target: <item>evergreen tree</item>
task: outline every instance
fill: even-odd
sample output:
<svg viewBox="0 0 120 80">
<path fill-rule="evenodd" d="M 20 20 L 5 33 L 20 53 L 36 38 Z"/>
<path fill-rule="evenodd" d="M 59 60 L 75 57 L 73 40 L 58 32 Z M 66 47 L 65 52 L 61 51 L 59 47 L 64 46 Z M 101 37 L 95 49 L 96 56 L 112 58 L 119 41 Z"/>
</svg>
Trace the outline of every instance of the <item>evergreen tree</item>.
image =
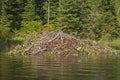
<svg viewBox="0 0 120 80">
<path fill-rule="evenodd" d="M 24 8 L 24 12 L 22 14 L 22 20 L 25 21 L 30 21 L 35 20 L 39 17 L 37 15 L 36 17 L 35 8 L 35 1 L 33 0 L 27 0 L 27 2 Z"/>
<path fill-rule="evenodd" d="M 117 23 L 117 27 L 115 31 L 118 33 L 118 34 L 120 38 L 120 33 L 119 35 L 120 31 L 120 0 L 115 0 L 114 2 L 114 6 L 116 15 Z"/>
<path fill-rule="evenodd" d="M 103 10 L 101 7 L 101 0 L 97 0 L 97 1 L 92 0 L 88 2 L 88 4 L 90 8 L 90 12 L 89 16 L 90 20 L 88 24 L 89 24 L 90 29 L 89 36 L 91 39 L 97 39 L 101 37 L 102 35 L 101 31 L 102 33 L 101 29 L 102 31 L 102 26 L 101 25 L 103 21 L 104 16 L 102 15 L 104 15 Z"/>
<path fill-rule="evenodd" d="M 6 4 L 7 4 L 7 10 L 6 8 L 7 14 L 8 14 L 11 16 L 9 17 L 10 27 L 13 29 L 11 30 L 16 29 L 20 29 L 21 25 L 20 27 L 21 23 L 21 14 L 23 10 L 22 8 L 23 8 L 22 4 L 23 6 L 23 0 L 8 0 Z"/>
<path fill-rule="evenodd" d="M 82 38 L 99 39 L 105 36 L 105 35 L 109 35 L 109 37 L 116 37 L 119 35 L 120 37 L 120 5 L 120 0 L 5 0 L 1 0 L 0 3 L 0 24 L 1 32 L 4 27 L 5 29 L 3 30 L 9 31 L 9 28 L 7 27 L 10 27 L 11 31 L 18 30 L 22 28 L 23 31 L 23 27 L 26 32 L 29 31 L 33 31 L 44 27 L 41 27 L 41 20 L 43 24 L 48 24 L 53 26 L 56 28 L 61 28 L 66 32 L 73 34 L 74 34 L 79 37 Z"/>
<path fill-rule="evenodd" d="M 101 26 L 103 26 L 102 29 L 102 36 L 104 36 L 104 34 L 110 34 L 110 35 L 115 37 L 116 36 L 118 35 L 118 32 L 116 32 L 116 29 L 118 25 L 117 26 L 117 21 L 115 12 L 115 8 L 113 2 L 113 0 L 102 0 L 101 4 L 101 8 L 102 8 L 104 14 L 103 17 L 103 21 Z"/>
<path fill-rule="evenodd" d="M 67 23 L 68 28 L 66 29 L 69 30 L 71 33 L 71 31 L 75 34 L 76 34 L 81 37 L 83 38 L 87 38 L 88 36 L 89 31 L 90 33 L 90 24 L 89 23 L 90 19 L 90 15 L 89 17 L 90 13 L 90 6 L 88 4 L 88 0 L 73 0 L 75 1 L 71 0 L 66 0 L 66 3 L 64 7 L 65 11 L 64 9 L 65 12 L 64 13 L 66 17 L 66 19 L 65 19 Z"/>
<path fill-rule="evenodd" d="M 45 9 L 43 7 L 45 1 L 48 1 L 46 0 L 35 0 L 35 7 L 36 13 L 35 11 L 36 15 L 38 15 L 42 21 L 43 24 L 45 24 Z"/>
<path fill-rule="evenodd" d="M 64 26 L 63 23 L 64 25 L 64 16 L 65 18 L 64 14 L 64 10 L 63 12 L 64 8 L 63 10 L 65 2 L 64 0 L 47 0 L 49 1 L 45 1 L 43 7 L 46 12 L 45 13 L 45 17 L 46 23 L 49 23 L 55 26 L 56 28 Z"/>
<path fill-rule="evenodd" d="M 21 13 L 22 18 L 22 22 L 21 25 L 23 28 L 22 27 L 21 32 L 23 32 L 23 34 L 27 34 L 26 33 L 28 34 L 35 31 L 39 31 L 40 28 L 41 30 L 41 22 L 40 17 L 37 13 L 36 9 L 35 0 L 27 0 L 25 7 L 24 5 L 24 10 L 22 14 Z"/>
<path fill-rule="evenodd" d="M 5 2 L 7 1 L 0 1 L 1 5 L 1 9 L 0 10 L 1 14 L 0 15 L 0 40 L 3 40 L 7 38 L 5 37 L 8 37 L 9 32 L 9 28 L 10 24 L 8 20 L 9 16 L 6 12 L 6 7 Z"/>
</svg>

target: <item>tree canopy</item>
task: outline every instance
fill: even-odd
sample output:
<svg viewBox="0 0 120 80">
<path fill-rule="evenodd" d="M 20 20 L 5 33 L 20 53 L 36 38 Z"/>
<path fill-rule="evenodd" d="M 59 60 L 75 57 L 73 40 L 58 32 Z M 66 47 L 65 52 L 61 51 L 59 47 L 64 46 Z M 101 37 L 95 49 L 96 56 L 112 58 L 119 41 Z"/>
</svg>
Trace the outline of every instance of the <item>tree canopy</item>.
<svg viewBox="0 0 120 80">
<path fill-rule="evenodd" d="M 39 29 L 41 30 L 47 27 L 45 26 L 46 24 L 48 27 L 51 26 L 56 29 L 61 28 L 63 28 L 63 32 L 64 31 L 68 33 L 73 34 L 81 38 L 87 38 L 96 40 L 96 39 L 100 40 L 99 39 L 107 35 L 110 35 L 107 37 L 114 38 L 120 37 L 120 5 L 120 0 L 1 0 L 0 3 L 0 40 L 7 37 L 7 34 L 12 33 L 11 37 L 14 34 L 18 34 L 14 31 L 21 32 L 24 30 L 24 32 L 28 33 L 28 31 L 33 32 L 35 29 L 36 31 Z M 25 34 L 26 33 L 21 33 L 21 35 Z"/>
</svg>

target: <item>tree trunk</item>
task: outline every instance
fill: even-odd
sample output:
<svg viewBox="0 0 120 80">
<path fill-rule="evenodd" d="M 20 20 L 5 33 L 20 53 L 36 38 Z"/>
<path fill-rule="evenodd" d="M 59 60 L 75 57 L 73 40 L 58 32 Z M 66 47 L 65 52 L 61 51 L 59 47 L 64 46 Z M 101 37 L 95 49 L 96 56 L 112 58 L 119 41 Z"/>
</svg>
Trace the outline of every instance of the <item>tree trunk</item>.
<svg viewBox="0 0 120 80">
<path fill-rule="evenodd" d="M 50 0 L 48 0 L 48 20 L 47 22 L 49 25 L 50 21 Z"/>
</svg>

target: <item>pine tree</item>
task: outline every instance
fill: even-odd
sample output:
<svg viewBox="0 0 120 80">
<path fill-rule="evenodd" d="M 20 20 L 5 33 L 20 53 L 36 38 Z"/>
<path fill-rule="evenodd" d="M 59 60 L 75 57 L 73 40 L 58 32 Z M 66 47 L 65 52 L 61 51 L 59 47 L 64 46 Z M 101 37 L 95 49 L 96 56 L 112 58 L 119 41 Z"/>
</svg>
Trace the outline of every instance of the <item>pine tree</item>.
<svg viewBox="0 0 120 80">
<path fill-rule="evenodd" d="M 10 29 L 9 28 L 10 24 L 8 20 L 9 16 L 6 12 L 6 7 L 5 2 L 7 1 L 0 1 L 1 5 L 0 13 L 1 11 L 0 18 L 0 40 L 2 40 L 6 39 L 7 36 L 8 38 L 9 31 Z"/>
<path fill-rule="evenodd" d="M 102 35 L 101 31 L 102 33 L 101 29 L 102 31 L 102 26 L 101 25 L 103 21 L 103 16 L 104 14 L 102 9 L 101 8 L 101 0 L 96 0 L 98 1 L 90 0 L 92 1 L 88 1 L 88 4 L 90 8 L 90 12 L 89 16 L 90 20 L 89 23 L 88 23 L 90 28 L 88 29 L 90 30 L 89 34 L 89 38 L 93 39 L 97 39 L 101 37 Z"/>
<path fill-rule="evenodd" d="M 63 13 L 62 15 L 63 11 L 62 13 L 62 7 L 64 2 L 63 1 L 65 0 L 47 0 L 49 1 L 45 1 L 43 7 L 46 12 L 45 15 L 45 19 L 47 23 L 52 24 L 56 27 L 61 27 L 62 25 L 62 21 Z"/>
<path fill-rule="evenodd" d="M 28 0 L 24 8 L 24 12 L 22 13 L 22 17 L 23 21 L 31 21 L 36 19 L 35 8 L 35 1 L 33 0 Z"/>
<path fill-rule="evenodd" d="M 102 0 L 101 5 L 102 3 L 102 7 L 101 7 L 103 10 L 104 15 L 103 18 L 104 16 L 102 26 L 103 26 L 102 31 L 102 36 L 106 35 L 104 34 L 109 34 L 113 37 L 117 36 L 118 34 L 118 32 L 116 32 L 117 24 L 117 20 L 115 10 L 114 4 L 112 3 L 114 3 L 113 0 Z M 104 3 L 103 4 L 103 2 L 104 2 Z"/>
<path fill-rule="evenodd" d="M 39 16 L 41 21 L 42 21 L 43 24 L 45 24 L 45 11 L 43 7 L 44 6 L 44 2 L 48 1 L 46 0 L 35 0 L 35 7 L 36 13 L 35 11 L 36 15 L 38 15 Z"/>
<path fill-rule="evenodd" d="M 83 38 L 83 37 L 86 38 L 88 37 L 88 34 L 90 31 L 89 27 L 90 28 L 89 24 L 90 25 L 89 23 L 90 19 L 89 14 L 90 16 L 90 8 L 88 4 L 88 0 L 84 0 L 78 1 L 80 0 L 73 0 L 75 1 L 71 0 L 66 0 L 66 3 L 64 7 L 65 11 L 64 9 L 65 12 L 64 13 L 66 17 L 67 26 L 68 26 L 67 30 L 69 30 L 71 34 L 72 31 L 73 33 L 78 35 L 79 36 Z"/>
<path fill-rule="evenodd" d="M 10 26 L 12 30 L 16 29 L 20 29 L 21 28 L 20 24 L 21 26 L 21 22 L 22 18 L 21 20 L 21 14 L 23 10 L 22 8 L 23 8 L 22 4 L 23 6 L 23 0 L 7 0 L 6 4 L 7 6 L 6 11 L 8 12 L 6 13 L 10 15 L 10 17 L 8 18 L 10 22 Z"/>
<path fill-rule="evenodd" d="M 120 0 L 115 0 L 114 2 L 115 14 L 116 12 L 117 25 L 116 30 L 115 30 L 118 36 L 120 37 L 120 33 L 119 35 L 120 31 Z"/>
<path fill-rule="evenodd" d="M 25 7 L 24 5 L 24 10 L 22 14 L 21 13 L 22 19 L 22 21 L 21 26 L 24 27 L 20 30 L 23 30 L 20 32 L 24 32 L 21 34 L 26 34 L 27 32 L 27 34 L 31 33 L 35 31 L 39 31 L 41 28 L 41 23 L 40 16 L 37 14 L 36 9 L 35 0 L 27 0 Z"/>
</svg>

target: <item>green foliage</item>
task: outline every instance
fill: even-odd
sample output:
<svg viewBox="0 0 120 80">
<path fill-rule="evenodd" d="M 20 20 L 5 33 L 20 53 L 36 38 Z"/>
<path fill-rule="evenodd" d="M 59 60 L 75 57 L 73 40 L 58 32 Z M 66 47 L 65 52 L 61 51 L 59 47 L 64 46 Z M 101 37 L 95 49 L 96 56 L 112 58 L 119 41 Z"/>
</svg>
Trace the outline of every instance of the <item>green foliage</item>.
<svg viewBox="0 0 120 80">
<path fill-rule="evenodd" d="M 44 10 L 45 8 L 46 13 L 45 15 L 46 21 L 47 23 L 48 13 L 48 7 L 50 7 L 50 23 L 54 25 L 56 27 L 66 27 L 64 31 L 69 32 L 67 33 L 72 33 L 80 37 L 80 38 L 84 38 L 97 39 L 97 40 L 103 37 L 105 33 L 106 34 L 110 34 L 112 38 L 113 37 L 118 37 L 120 29 L 117 23 L 117 17 L 115 13 L 116 9 L 115 6 L 114 1 L 110 0 L 96 0 L 98 1 L 92 0 L 60 0 L 58 1 L 50 0 L 50 6 L 48 6 L 48 2 L 45 2 L 43 6 Z"/>
<path fill-rule="evenodd" d="M 119 50 L 120 48 L 120 38 L 115 38 L 117 39 L 113 38 L 115 39 L 110 40 L 112 39 L 101 39 L 99 42 L 103 44 L 105 44 L 113 48 L 114 49 Z"/>
<path fill-rule="evenodd" d="M 9 25 L 10 27 L 10 22 L 8 20 L 9 16 L 6 12 L 6 8 L 5 1 L 0 1 L 1 6 L 0 9 L 0 13 L 1 11 L 0 16 L 0 41 L 3 40 L 4 41 L 5 39 L 5 41 L 9 38 L 10 34 L 10 30 Z M 8 36 L 8 34 L 9 34 L 9 35 Z"/>
<path fill-rule="evenodd" d="M 118 39 L 114 39 L 110 42 L 109 43 L 108 45 L 117 50 L 120 50 L 120 38 L 116 38 Z"/>
<path fill-rule="evenodd" d="M 21 20 L 21 13 L 22 15 L 24 5 L 22 1 L 24 0 L 6 0 L 5 5 L 6 3 L 6 7 L 5 10 L 7 14 L 8 16 L 9 14 L 8 20 L 10 24 L 9 26 L 11 29 L 12 32 L 14 29 L 18 29 L 19 30 L 21 26 L 21 22 L 22 18 Z"/>
<path fill-rule="evenodd" d="M 50 1 L 46 0 L 0 0 L 0 40 L 4 40 L 10 37 L 15 35 L 15 39 L 22 40 L 21 38 L 27 34 L 33 34 L 38 32 L 42 30 L 54 30 L 59 28 L 64 31 L 68 33 L 73 34 L 80 38 L 99 40 L 109 40 L 113 38 L 117 38 L 120 37 L 120 5 L 120 0 L 48 0 Z M 47 24 L 48 18 L 49 18 L 49 24 Z M 10 33 L 12 33 L 12 35 L 7 35 Z M 48 15 L 49 12 L 49 16 Z"/>
<path fill-rule="evenodd" d="M 36 4 L 35 6 L 35 0 L 26 0 L 26 4 L 24 6 L 23 10 L 24 10 L 22 14 L 21 15 L 22 21 L 21 22 L 21 26 L 22 26 L 20 30 L 19 31 L 17 30 L 15 31 L 16 35 L 14 36 L 18 37 L 16 36 L 23 38 L 21 37 L 25 37 L 25 35 L 29 34 L 33 34 L 41 31 L 43 27 L 42 25 L 42 21 L 41 21 L 39 16 L 37 15 L 36 14 L 36 9 L 35 11 L 36 7 L 35 9 Z"/>
<path fill-rule="evenodd" d="M 120 15 L 119 4 L 120 0 L 96 0 L 98 1 L 92 0 L 57 0 L 59 1 L 53 0 L 48 0 L 50 1 L 44 0 L 3 0 L 5 1 L 0 1 L 0 12 L 2 25 L 6 26 L 11 28 L 11 31 L 14 31 L 14 29 L 20 30 L 22 26 L 23 28 L 26 26 L 27 26 L 31 23 L 29 23 L 31 21 L 35 21 L 34 23 L 36 26 L 36 22 L 39 22 L 46 25 L 45 26 L 45 28 L 49 29 L 54 28 L 53 30 L 56 29 L 63 27 L 66 32 L 75 34 L 77 36 L 81 38 L 99 39 L 103 37 L 105 33 L 106 34 L 110 34 L 112 38 L 113 37 L 117 37 L 120 36 L 119 34 L 120 30 L 120 18 L 119 20 Z M 51 15 L 49 15 L 50 23 L 51 24 L 44 24 L 46 23 L 47 23 L 48 15 L 48 13 Z M 50 12 L 47 11 L 49 6 Z M 53 27 L 50 28 L 50 26 L 51 26 Z M 50 3 L 50 5 L 47 4 Z M 26 28 L 26 29 L 30 30 L 27 28 Z M 32 30 L 31 28 L 30 32 Z M 49 27 L 47 27 L 48 25 Z"/>
<path fill-rule="evenodd" d="M 107 34 L 103 36 L 102 37 L 100 40 L 102 42 L 107 41 L 111 41 L 112 39 L 111 40 L 111 35 L 109 34 Z"/>
<path fill-rule="evenodd" d="M 35 1 L 33 0 L 28 0 L 27 3 L 24 8 L 24 11 L 21 15 L 23 20 L 22 21 L 22 22 L 27 21 L 38 20 L 39 18 L 40 17 L 35 14 Z"/>
<path fill-rule="evenodd" d="M 10 37 L 10 29 L 6 27 L 4 27 L 0 25 L 0 41 L 3 40 L 5 40 Z"/>
<path fill-rule="evenodd" d="M 43 25 L 42 25 L 41 21 L 26 21 L 25 23 L 25 20 L 22 24 L 22 26 L 25 26 L 23 27 L 18 31 L 14 31 L 16 32 L 16 36 L 22 36 L 23 37 L 24 35 L 24 38 L 26 34 L 33 34 L 39 32 L 43 29 Z"/>
<path fill-rule="evenodd" d="M 46 24 L 45 23 L 44 28 L 43 30 L 50 31 L 55 31 L 53 30 L 57 29 L 54 24 Z"/>
<path fill-rule="evenodd" d="M 46 0 L 35 0 L 35 11 L 37 16 L 39 16 L 42 22 L 45 23 L 45 11 L 43 7 L 45 1 L 48 1 Z"/>
</svg>

